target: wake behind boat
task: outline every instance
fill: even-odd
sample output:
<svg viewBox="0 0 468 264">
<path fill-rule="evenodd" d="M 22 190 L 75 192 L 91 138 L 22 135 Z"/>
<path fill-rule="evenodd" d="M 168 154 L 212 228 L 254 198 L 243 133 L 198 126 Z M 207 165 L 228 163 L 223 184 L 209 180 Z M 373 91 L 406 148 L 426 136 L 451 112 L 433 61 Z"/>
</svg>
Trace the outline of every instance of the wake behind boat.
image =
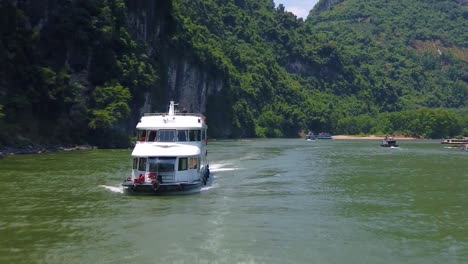
<svg viewBox="0 0 468 264">
<path fill-rule="evenodd" d="M 206 118 L 200 114 L 176 112 L 174 101 L 171 100 L 168 113 L 153 113 L 145 114 L 137 125 L 137 142 L 132 153 L 133 161 L 132 174 L 122 184 L 125 191 L 136 193 L 164 194 L 186 192 L 198 190 L 207 183 L 210 174 L 207 158 L 207 131 Z"/>
</svg>

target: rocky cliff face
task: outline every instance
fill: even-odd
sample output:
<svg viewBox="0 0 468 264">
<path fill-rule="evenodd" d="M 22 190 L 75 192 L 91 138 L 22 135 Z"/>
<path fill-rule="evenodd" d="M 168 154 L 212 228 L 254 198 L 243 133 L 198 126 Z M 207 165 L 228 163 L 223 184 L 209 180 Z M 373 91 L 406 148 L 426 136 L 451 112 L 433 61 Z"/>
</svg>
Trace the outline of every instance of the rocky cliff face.
<svg viewBox="0 0 468 264">
<path fill-rule="evenodd" d="M 223 81 L 217 78 L 210 76 L 210 73 L 205 69 L 203 69 L 198 66 L 191 63 L 186 58 L 179 58 L 173 57 L 169 59 L 167 67 L 167 90 L 177 98 L 179 103 L 179 108 L 181 109 L 185 108 L 187 111 L 197 113 L 206 113 L 207 99 L 208 96 L 220 92 L 223 88 Z"/>
<path fill-rule="evenodd" d="M 170 0 L 164 1 L 138 0 L 136 1 L 127 1 L 128 15 L 127 21 L 129 29 L 138 41 L 146 42 L 147 54 L 157 62 L 160 75 L 159 86 L 145 92 L 145 101 L 138 107 L 138 113 L 134 113 L 134 119 L 138 118 L 145 112 L 166 112 L 169 99 L 179 103 L 179 110 L 185 109 L 189 112 L 206 114 L 212 122 L 219 118 L 215 111 L 214 107 L 209 107 L 208 97 L 217 98 L 225 91 L 224 77 L 212 73 L 209 68 L 199 63 L 188 50 L 179 50 L 171 45 L 170 37 L 175 31 L 175 22 L 172 16 Z M 216 121 L 225 127 L 217 129 L 222 132 L 220 136 L 228 136 L 230 132 L 230 124 L 224 116 L 224 121 Z M 130 120 L 132 124 L 139 120 Z"/>
<path fill-rule="evenodd" d="M 191 112 L 204 113 L 215 124 L 214 107 L 208 104 L 210 96 L 215 98 L 225 90 L 225 76 L 213 74 L 207 65 L 201 63 L 190 47 L 178 48 L 171 39 L 177 35 L 177 22 L 173 12 L 171 0 L 125 0 L 105 1 L 83 0 L 1 0 L 0 5 L 0 59 L 2 63 L 0 70 L 0 126 L 5 127 L 7 123 L 11 128 L 0 131 L 0 144 L 11 145 L 35 143 L 82 143 L 101 144 L 105 147 L 121 146 L 134 132 L 136 124 L 144 112 L 166 112 L 169 100 L 177 101 L 181 109 L 185 108 Z M 120 96 L 119 89 L 130 93 L 129 99 L 123 103 L 123 108 L 108 107 Z M 219 122 L 228 136 L 231 121 Z M 104 95 L 98 91 L 113 90 Z M 95 127 L 89 126 L 94 120 Z M 18 135 L 17 130 L 25 131 Z M 95 99 L 97 95 L 105 98 Z M 218 118 L 226 120 L 225 115 Z"/>
<path fill-rule="evenodd" d="M 161 1 L 139 0 L 139 1 L 128 1 L 128 25 L 132 33 L 135 34 L 137 40 L 145 42 L 147 47 L 147 53 L 160 63 L 161 78 L 160 83 L 161 87 L 156 87 L 146 95 L 147 100 L 141 109 L 142 112 L 149 111 L 165 111 L 169 100 L 173 100 L 179 103 L 179 109 L 185 108 L 187 111 L 197 113 L 206 113 L 207 97 L 219 92 L 223 89 L 223 79 L 212 75 L 209 70 L 187 56 L 187 51 L 180 51 L 170 46 L 169 41 L 170 36 L 174 31 L 174 21 L 171 15 L 171 1 Z"/>
<path fill-rule="evenodd" d="M 166 112 L 169 100 L 173 100 L 179 103 L 179 109 L 185 108 L 191 112 L 207 114 L 207 97 L 219 93 L 223 90 L 223 79 L 214 75 L 206 68 L 201 65 L 191 56 L 190 51 L 180 51 L 170 45 L 170 37 L 175 31 L 175 23 L 172 11 L 172 0 L 132 0 L 125 2 L 127 8 L 126 19 L 128 30 L 138 44 L 143 43 L 148 56 L 152 58 L 161 77 L 159 84 L 148 91 L 140 91 L 145 93 L 144 100 L 133 106 L 134 111 L 129 126 L 131 128 L 144 112 Z M 93 70 L 88 67 L 93 56 L 91 49 L 79 47 L 64 42 L 69 45 L 59 47 L 51 58 L 57 64 L 69 64 L 74 70 L 71 78 L 84 86 L 89 86 L 88 73 Z M 51 24 L 59 21 L 50 21 L 50 14 L 58 12 L 61 8 L 59 1 L 30 0 L 28 1 L 20 1 L 19 6 L 29 15 L 30 27 L 40 31 L 45 38 L 50 32 Z"/>
</svg>

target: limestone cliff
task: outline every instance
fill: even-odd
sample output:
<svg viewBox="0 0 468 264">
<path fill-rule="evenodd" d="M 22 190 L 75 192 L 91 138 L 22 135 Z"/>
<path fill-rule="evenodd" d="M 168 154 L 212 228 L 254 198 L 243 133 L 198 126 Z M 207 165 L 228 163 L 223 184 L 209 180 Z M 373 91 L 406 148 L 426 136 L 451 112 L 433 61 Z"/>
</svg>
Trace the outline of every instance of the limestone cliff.
<svg viewBox="0 0 468 264">
<path fill-rule="evenodd" d="M 224 83 L 223 76 L 218 76 L 212 73 L 208 67 L 204 67 L 191 52 L 190 50 L 181 50 L 177 47 L 172 46 L 170 39 L 175 30 L 175 22 L 171 12 L 171 1 L 159 1 L 139 0 L 139 1 L 127 1 L 128 13 L 128 27 L 137 40 L 145 42 L 148 56 L 150 56 L 157 62 L 161 77 L 159 81 L 159 87 L 155 87 L 145 93 L 145 100 L 142 104 L 138 106 L 139 110 L 138 115 L 148 112 L 159 112 L 166 111 L 167 105 L 169 100 L 173 100 L 179 104 L 179 109 L 185 109 L 190 112 L 207 114 L 209 118 L 212 115 L 209 110 L 207 97 L 214 96 L 214 98 L 223 91 Z M 224 129 L 228 134 L 230 129 Z"/>
<path fill-rule="evenodd" d="M 181 47 L 173 44 L 172 38 L 177 34 L 177 22 L 174 17 L 171 0 L 120 0 L 112 1 L 72 0 L 68 1 L 52 0 L 5 0 L 0 2 L 0 32 L 2 36 L 0 42 L 0 59 L 2 63 L 0 70 L 0 125 L 9 129 L 0 130 L 0 145 L 22 145 L 45 142 L 45 144 L 76 143 L 101 144 L 105 147 L 125 146 L 128 136 L 134 134 L 134 127 L 144 112 L 166 112 L 169 100 L 178 101 L 180 109 L 185 108 L 189 111 L 207 115 L 212 120 L 220 119 L 218 131 L 223 131 L 228 135 L 231 122 L 224 116 L 217 117 L 214 104 L 208 105 L 208 96 L 215 100 L 224 90 L 226 76 L 211 73 L 209 65 L 201 63 L 190 47 Z M 119 94 L 118 90 L 130 92 L 130 96 L 122 102 L 123 108 L 112 106 Z"/>
</svg>

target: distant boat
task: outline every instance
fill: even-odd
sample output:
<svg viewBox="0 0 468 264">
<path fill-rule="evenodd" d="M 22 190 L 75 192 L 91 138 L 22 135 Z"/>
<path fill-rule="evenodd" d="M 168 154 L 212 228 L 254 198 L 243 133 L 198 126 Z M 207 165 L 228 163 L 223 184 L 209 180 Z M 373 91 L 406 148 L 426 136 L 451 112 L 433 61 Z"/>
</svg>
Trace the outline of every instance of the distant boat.
<svg viewBox="0 0 468 264">
<path fill-rule="evenodd" d="M 315 140 L 317 139 L 317 135 L 313 134 L 315 133 L 309 132 L 306 136 L 306 140 L 309 141 Z"/>
<path fill-rule="evenodd" d="M 320 132 L 322 133 L 320 133 L 317 135 L 317 139 L 332 139 L 332 137 L 330 133 Z"/>
<path fill-rule="evenodd" d="M 396 141 L 396 140 L 391 137 L 385 137 L 382 141 L 380 145 L 382 147 L 399 147 L 399 146 Z"/>
<path fill-rule="evenodd" d="M 441 144 L 446 144 L 451 146 L 460 147 L 465 146 L 463 145 L 468 144 L 468 138 L 463 138 L 465 139 L 446 139 L 441 142 Z"/>
</svg>

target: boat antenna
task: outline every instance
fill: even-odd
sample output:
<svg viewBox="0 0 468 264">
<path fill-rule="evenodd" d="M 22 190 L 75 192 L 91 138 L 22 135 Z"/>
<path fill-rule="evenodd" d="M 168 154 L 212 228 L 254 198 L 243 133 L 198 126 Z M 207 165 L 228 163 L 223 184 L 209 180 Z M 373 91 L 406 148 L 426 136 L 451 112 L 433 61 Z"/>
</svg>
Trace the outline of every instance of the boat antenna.
<svg viewBox="0 0 468 264">
<path fill-rule="evenodd" d="M 171 115 L 175 115 L 176 112 L 178 112 L 175 108 L 175 106 L 177 106 L 180 104 L 175 104 L 173 100 L 171 100 L 170 103 L 169 107 L 169 111 L 168 115 L 173 116 Z"/>
<path fill-rule="evenodd" d="M 170 102 L 168 115 L 170 115 L 170 116 L 174 115 L 175 111 L 174 108 L 175 106 L 174 101 L 171 100 Z"/>
</svg>

